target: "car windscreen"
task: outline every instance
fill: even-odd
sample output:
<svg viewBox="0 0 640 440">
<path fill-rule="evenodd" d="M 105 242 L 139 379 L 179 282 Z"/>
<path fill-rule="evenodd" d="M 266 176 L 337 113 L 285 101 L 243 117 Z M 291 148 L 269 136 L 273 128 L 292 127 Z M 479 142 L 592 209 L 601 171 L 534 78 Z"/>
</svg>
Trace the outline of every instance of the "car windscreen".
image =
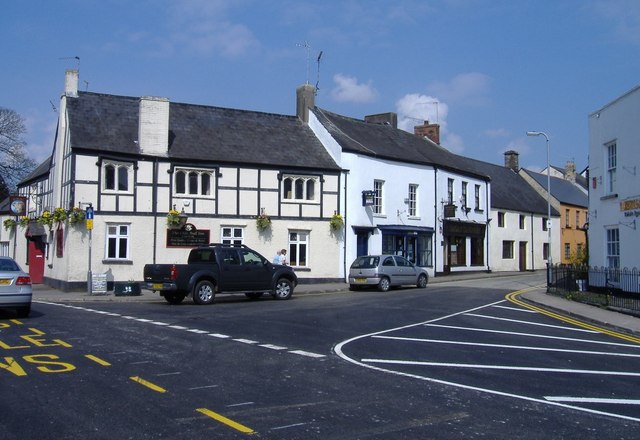
<svg viewBox="0 0 640 440">
<path fill-rule="evenodd" d="M 17 263 L 12 260 L 4 259 L 0 261 L 0 271 L 10 271 L 12 272 L 21 270 Z"/>
<path fill-rule="evenodd" d="M 351 268 L 374 268 L 378 266 L 379 262 L 379 257 L 375 256 L 362 256 L 364 257 L 359 257 L 352 263 Z"/>
</svg>

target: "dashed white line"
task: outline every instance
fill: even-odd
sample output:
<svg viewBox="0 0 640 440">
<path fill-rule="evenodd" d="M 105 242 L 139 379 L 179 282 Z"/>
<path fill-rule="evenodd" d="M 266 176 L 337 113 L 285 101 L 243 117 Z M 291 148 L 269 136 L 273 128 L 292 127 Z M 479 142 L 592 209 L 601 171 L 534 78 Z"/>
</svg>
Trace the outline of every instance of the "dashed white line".
<svg viewBox="0 0 640 440">
<path fill-rule="evenodd" d="M 301 350 L 291 350 L 293 351 L 289 351 L 289 353 L 296 354 L 313 358 L 322 358 L 326 357 L 325 355 Z"/>
<path fill-rule="evenodd" d="M 238 338 L 236 339 L 231 339 L 234 341 L 246 344 L 257 344 L 258 342 L 253 340 Z"/>
<path fill-rule="evenodd" d="M 288 348 L 286 347 L 270 344 L 261 344 L 258 346 L 275 350 L 285 350 Z"/>
<path fill-rule="evenodd" d="M 211 333 L 207 335 L 209 336 L 222 339 L 230 338 L 230 336 L 222 334 L 216 333 Z"/>
</svg>

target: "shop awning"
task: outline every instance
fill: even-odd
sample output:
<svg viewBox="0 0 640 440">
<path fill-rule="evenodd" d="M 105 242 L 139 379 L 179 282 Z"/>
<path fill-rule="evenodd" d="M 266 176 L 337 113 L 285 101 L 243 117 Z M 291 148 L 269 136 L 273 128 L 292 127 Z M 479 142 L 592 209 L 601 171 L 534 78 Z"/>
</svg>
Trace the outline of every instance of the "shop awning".
<svg viewBox="0 0 640 440">
<path fill-rule="evenodd" d="M 434 228 L 423 226 L 397 225 L 377 225 L 377 228 L 383 232 L 388 233 L 393 233 L 406 234 L 410 233 L 423 234 L 431 234 L 434 232 Z"/>
<path fill-rule="evenodd" d="M 30 221 L 27 226 L 25 233 L 25 237 L 30 238 L 35 238 L 41 236 L 45 236 L 48 234 L 47 233 L 44 226 L 40 224 L 39 224 L 35 221 Z"/>
</svg>

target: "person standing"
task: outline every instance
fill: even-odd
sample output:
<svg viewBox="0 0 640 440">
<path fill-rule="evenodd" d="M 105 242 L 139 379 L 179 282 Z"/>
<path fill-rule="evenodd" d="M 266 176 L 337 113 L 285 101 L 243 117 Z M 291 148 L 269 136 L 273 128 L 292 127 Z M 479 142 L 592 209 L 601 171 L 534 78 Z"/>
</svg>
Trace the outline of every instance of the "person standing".
<svg viewBox="0 0 640 440">
<path fill-rule="evenodd" d="M 287 265 L 287 261 L 286 257 L 287 251 L 286 249 L 282 249 L 279 251 L 280 255 L 280 264 L 283 265 Z"/>
<path fill-rule="evenodd" d="M 272 262 L 274 264 L 282 264 L 281 261 L 281 249 L 277 250 L 276 255 L 273 257 Z"/>
</svg>

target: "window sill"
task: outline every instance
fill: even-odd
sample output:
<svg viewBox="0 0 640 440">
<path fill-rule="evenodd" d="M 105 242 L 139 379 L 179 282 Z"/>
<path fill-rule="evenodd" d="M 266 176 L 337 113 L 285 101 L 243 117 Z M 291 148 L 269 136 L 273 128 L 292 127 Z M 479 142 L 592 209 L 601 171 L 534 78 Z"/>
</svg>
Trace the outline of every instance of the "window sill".
<svg viewBox="0 0 640 440">
<path fill-rule="evenodd" d="M 616 199 L 618 198 L 618 194 L 616 193 L 612 193 L 614 194 L 609 194 L 601 197 L 600 200 Z"/>
<path fill-rule="evenodd" d="M 120 265 L 133 265 L 133 261 L 132 260 L 122 259 L 103 259 L 102 262 L 103 264 Z"/>
</svg>

